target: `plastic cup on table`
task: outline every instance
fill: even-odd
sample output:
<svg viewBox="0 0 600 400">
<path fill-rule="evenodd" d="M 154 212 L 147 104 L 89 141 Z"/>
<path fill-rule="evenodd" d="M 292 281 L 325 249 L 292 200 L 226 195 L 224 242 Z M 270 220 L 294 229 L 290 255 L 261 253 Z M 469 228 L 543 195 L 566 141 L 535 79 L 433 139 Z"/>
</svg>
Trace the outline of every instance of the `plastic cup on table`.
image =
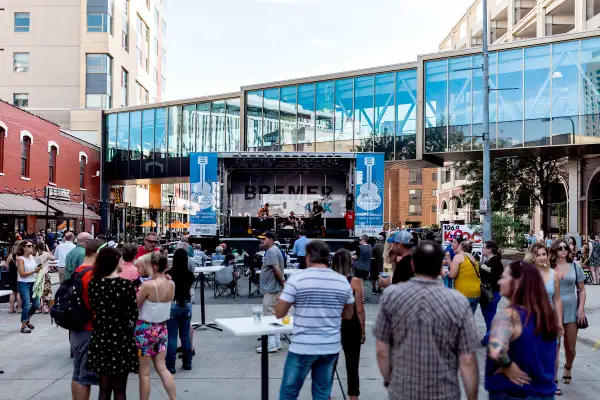
<svg viewBox="0 0 600 400">
<path fill-rule="evenodd" d="M 262 306 L 254 306 L 253 308 L 252 306 L 253 319 L 255 324 L 259 324 L 261 322 L 262 318 L 263 310 Z"/>
</svg>

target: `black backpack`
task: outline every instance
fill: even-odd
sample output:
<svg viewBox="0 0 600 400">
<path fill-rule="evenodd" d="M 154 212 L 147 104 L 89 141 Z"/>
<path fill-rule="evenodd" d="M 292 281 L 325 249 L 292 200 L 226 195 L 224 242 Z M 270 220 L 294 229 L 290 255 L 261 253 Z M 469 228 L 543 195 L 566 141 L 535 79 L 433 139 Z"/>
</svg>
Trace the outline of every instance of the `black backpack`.
<svg viewBox="0 0 600 400">
<path fill-rule="evenodd" d="M 51 317 L 57 325 L 65 329 L 79 331 L 84 329 L 87 323 L 91 320 L 92 316 L 91 310 L 88 309 L 83 299 L 83 284 L 82 277 L 94 267 L 88 267 L 79 272 L 74 273 L 70 278 L 61 283 L 55 295 L 54 303 L 50 311 Z"/>
</svg>

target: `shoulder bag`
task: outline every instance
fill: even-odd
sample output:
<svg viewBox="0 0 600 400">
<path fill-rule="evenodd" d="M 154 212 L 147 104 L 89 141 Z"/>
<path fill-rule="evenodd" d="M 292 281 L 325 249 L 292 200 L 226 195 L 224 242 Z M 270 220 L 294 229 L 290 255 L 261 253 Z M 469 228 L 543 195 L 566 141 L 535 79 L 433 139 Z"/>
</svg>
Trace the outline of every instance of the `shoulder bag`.
<svg viewBox="0 0 600 400">
<path fill-rule="evenodd" d="M 481 279 L 480 274 L 478 270 L 475 266 L 474 264 L 469 257 L 465 255 L 465 257 L 473 267 L 477 275 L 480 280 L 480 287 L 481 291 L 480 298 L 480 302 L 482 302 L 486 304 L 492 302 L 494 295 L 490 284 L 481 282 Z"/>
</svg>

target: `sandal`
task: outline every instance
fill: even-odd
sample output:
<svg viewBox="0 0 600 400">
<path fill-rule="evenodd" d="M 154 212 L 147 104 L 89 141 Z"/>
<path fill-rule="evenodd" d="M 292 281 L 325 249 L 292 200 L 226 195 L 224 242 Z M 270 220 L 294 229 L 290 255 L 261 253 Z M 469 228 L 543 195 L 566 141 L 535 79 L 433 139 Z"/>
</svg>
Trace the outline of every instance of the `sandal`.
<svg viewBox="0 0 600 400">
<path fill-rule="evenodd" d="M 559 384 L 558 380 L 556 380 L 554 381 L 557 386 L 557 388 L 555 392 L 555 396 L 562 396 L 562 391 L 558 386 L 558 382 Z"/>
<path fill-rule="evenodd" d="M 20 331 L 22 333 L 31 333 L 31 330 L 26 327 L 22 327 Z"/>
<path fill-rule="evenodd" d="M 26 325 L 28 328 L 33 330 L 34 328 L 35 330 L 35 326 L 29 322 L 27 322 Z"/>
<path fill-rule="evenodd" d="M 571 371 L 572 367 L 572 366 L 569 367 L 568 368 L 566 364 L 564 366 L 565 373 L 564 371 L 562 379 L 565 384 L 570 384 L 572 379 L 572 376 L 567 376 L 565 375 L 566 371 Z"/>
</svg>

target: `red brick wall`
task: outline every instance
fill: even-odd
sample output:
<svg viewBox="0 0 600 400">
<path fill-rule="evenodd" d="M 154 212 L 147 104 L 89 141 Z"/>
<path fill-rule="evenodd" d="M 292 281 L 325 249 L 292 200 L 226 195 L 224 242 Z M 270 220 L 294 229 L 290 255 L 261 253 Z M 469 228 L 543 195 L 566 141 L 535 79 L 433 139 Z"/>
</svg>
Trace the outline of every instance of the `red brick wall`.
<svg viewBox="0 0 600 400">
<path fill-rule="evenodd" d="M 4 161 L 3 176 L 0 175 L 0 193 L 9 192 L 19 194 L 24 193 L 32 197 L 44 197 L 44 188 L 49 184 L 49 159 L 48 144 L 51 140 L 59 146 L 59 153 L 56 158 L 56 187 L 71 190 L 72 201 L 81 202 L 81 192 L 79 182 L 79 153 L 84 152 L 88 157 L 85 174 L 86 202 L 89 206 L 99 207 L 99 199 L 100 177 L 93 177 L 100 168 L 100 152 L 98 148 L 92 145 L 87 145 L 75 138 L 60 131 L 58 126 L 4 102 L 0 101 L 0 126 L 5 125 L 8 129 L 8 134 L 4 139 L 4 148 L 0 149 L 4 155 Z M 30 152 L 30 180 L 21 179 L 21 131 L 28 131 L 33 137 Z M 90 227 L 89 221 L 86 225 Z"/>
<path fill-rule="evenodd" d="M 437 180 L 434 180 L 432 174 L 437 172 L 437 169 L 422 169 L 422 181 L 421 185 L 409 185 L 409 168 L 403 168 L 401 169 L 385 170 L 385 194 L 384 221 L 392 223 L 400 227 L 407 225 L 407 222 L 420 222 L 421 227 L 429 226 L 433 224 L 437 224 L 437 212 L 433 211 L 432 206 L 436 205 L 436 196 L 433 195 L 433 190 L 437 190 Z M 409 189 L 422 189 L 422 212 L 420 216 L 409 216 Z"/>
</svg>

